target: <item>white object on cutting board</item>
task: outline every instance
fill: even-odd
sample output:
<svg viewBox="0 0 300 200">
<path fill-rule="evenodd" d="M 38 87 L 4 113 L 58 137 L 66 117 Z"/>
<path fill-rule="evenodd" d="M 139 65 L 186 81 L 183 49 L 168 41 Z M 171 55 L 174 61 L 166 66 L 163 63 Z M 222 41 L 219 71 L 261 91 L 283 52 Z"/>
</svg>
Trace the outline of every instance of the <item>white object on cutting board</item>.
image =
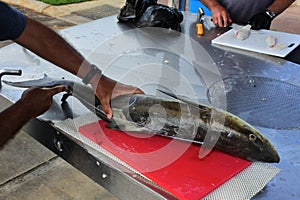
<svg viewBox="0 0 300 200">
<path fill-rule="evenodd" d="M 287 55 L 299 45 L 300 41 L 300 35 L 268 30 L 251 30 L 249 35 L 245 40 L 240 40 L 234 37 L 235 32 L 234 28 L 228 31 L 212 40 L 212 44 L 216 44 L 236 48 L 256 52 L 271 55 L 280 57 L 284 57 Z M 286 48 L 280 49 L 269 48 L 266 42 L 266 38 L 271 35 L 276 37 L 276 43 L 286 45 Z"/>
</svg>

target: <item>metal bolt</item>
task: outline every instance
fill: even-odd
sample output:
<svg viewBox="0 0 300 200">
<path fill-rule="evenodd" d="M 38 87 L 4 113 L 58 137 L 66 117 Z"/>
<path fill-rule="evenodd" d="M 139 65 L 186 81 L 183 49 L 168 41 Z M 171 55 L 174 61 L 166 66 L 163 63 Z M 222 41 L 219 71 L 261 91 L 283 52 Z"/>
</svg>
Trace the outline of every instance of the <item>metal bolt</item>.
<svg viewBox="0 0 300 200">
<path fill-rule="evenodd" d="M 54 139 L 54 145 L 58 151 L 62 152 L 63 150 L 63 145 L 61 141 L 59 139 L 55 138 Z"/>
<path fill-rule="evenodd" d="M 103 172 L 102 177 L 103 179 L 107 178 L 108 175 L 104 173 Z"/>
</svg>

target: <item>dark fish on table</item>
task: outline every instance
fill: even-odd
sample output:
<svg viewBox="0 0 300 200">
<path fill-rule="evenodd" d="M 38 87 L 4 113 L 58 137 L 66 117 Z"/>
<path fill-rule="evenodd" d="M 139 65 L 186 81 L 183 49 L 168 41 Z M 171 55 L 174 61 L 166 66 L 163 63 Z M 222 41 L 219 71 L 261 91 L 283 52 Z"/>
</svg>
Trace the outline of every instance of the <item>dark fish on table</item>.
<svg viewBox="0 0 300 200">
<path fill-rule="evenodd" d="M 78 99 L 88 108 L 95 113 L 101 118 L 109 123 L 108 128 L 131 132 L 148 133 L 169 137 L 203 145 L 207 142 L 213 141 L 212 148 L 225 153 L 251 161 L 257 161 L 273 163 L 274 162 L 279 162 L 280 158 L 276 150 L 269 140 L 262 135 L 259 131 L 246 122 L 234 115 L 225 111 L 206 105 L 195 103 L 184 97 L 177 97 L 171 94 L 165 93 L 177 99 L 170 99 L 143 94 L 123 95 L 115 98 L 111 100 L 111 105 L 113 112 L 113 119 L 107 119 L 101 108 L 100 100 L 95 96 L 91 87 L 72 81 L 60 79 L 54 79 L 45 75 L 43 79 L 19 82 L 4 82 L 8 84 L 19 87 L 49 87 L 57 85 L 67 85 L 71 91 L 63 97 L 64 102 L 70 94 Z"/>
</svg>

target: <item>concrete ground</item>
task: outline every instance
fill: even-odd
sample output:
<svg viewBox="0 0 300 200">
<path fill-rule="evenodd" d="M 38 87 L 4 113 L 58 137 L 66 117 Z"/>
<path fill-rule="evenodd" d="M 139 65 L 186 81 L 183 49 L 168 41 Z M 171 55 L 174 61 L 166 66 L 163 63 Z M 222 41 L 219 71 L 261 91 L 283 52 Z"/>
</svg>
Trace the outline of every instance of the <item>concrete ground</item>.
<svg viewBox="0 0 300 200">
<path fill-rule="evenodd" d="M 117 198 L 57 156 L 41 145 L 25 133 L 21 131 L 16 137 L 7 144 L 0 152 L 0 199 L 11 200 L 17 199 L 32 200 L 47 200 L 61 200 L 81 199 L 88 200 L 96 199 L 111 200 Z M 118 13 L 119 9 L 124 4 L 125 0 L 95 0 L 83 3 L 63 6 L 52 6 L 32 0 L 4 0 L 18 9 L 27 15 L 43 23 L 56 30 L 65 28 Z M 272 29 L 293 33 L 300 34 L 300 6 L 293 5 L 273 21 Z M 0 111 L 11 104 L 6 101 L 0 95 Z M 10 44 L 11 41 L 0 42 L 0 47 Z M 168 4 L 168 0 L 161 0 L 160 3 Z"/>
<path fill-rule="evenodd" d="M 20 200 L 18 199 L 28 200 L 94 200 L 98 199 L 105 200 L 112 200 L 117 198 L 76 169 L 43 146 L 22 131 L 0 151 L 0 200 Z M 79 5 L 66 7 L 45 7 L 46 10 L 42 11 L 43 4 L 37 3 L 33 1 L 20 3 L 20 1 L 10 2 L 16 8 L 28 16 L 37 20 L 56 30 L 65 28 L 103 17 L 116 14 L 123 4 L 123 1 L 96 1 L 81 5 L 79 10 Z M 5 101 L 1 97 L 0 111 L 9 106 L 9 102 Z M 10 44 L 11 41 L 0 42 L 0 47 Z"/>
</svg>

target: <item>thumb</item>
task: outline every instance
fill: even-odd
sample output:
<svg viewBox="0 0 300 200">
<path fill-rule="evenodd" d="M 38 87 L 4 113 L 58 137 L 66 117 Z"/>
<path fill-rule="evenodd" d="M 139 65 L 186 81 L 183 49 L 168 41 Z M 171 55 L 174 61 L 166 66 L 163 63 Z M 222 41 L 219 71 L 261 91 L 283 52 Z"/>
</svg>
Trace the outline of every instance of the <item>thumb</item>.
<svg viewBox="0 0 300 200">
<path fill-rule="evenodd" d="M 103 110 L 106 114 L 109 119 L 113 118 L 112 117 L 112 109 L 111 108 L 108 100 L 104 100 L 102 104 L 102 108 Z"/>
</svg>

